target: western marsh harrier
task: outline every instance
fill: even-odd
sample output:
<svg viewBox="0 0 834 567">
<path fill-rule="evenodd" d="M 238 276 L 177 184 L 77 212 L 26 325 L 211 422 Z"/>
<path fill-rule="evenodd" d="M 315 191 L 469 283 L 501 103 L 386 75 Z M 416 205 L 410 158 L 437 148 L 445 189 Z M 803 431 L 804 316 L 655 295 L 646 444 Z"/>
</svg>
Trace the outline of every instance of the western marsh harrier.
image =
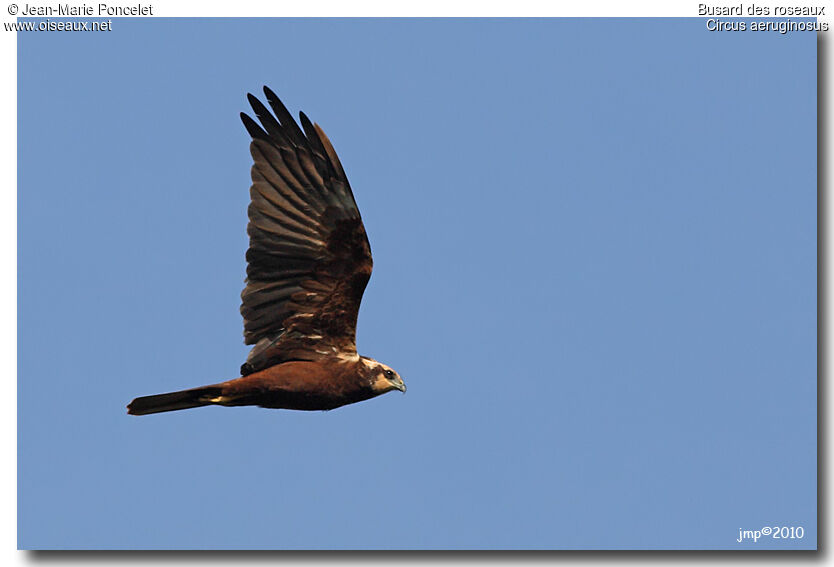
<svg viewBox="0 0 834 567">
<path fill-rule="evenodd" d="M 372 272 L 372 256 L 364 225 L 345 173 L 333 147 L 321 128 L 300 112 L 301 128 L 269 87 L 263 90 L 274 115 L 255 96 L 247 95 L 260 125 L 243 112 L 241 118 L 252 139 L 250 149 L 254 162 L 250 192 L 246 286 L 241 296 L 245 343 L 255 345 L 240 370 L 241 378 L 181 391 L 136 398 L 127 406 L 129 415 L 142 415 L 210 405 L 235 406 L 255 405 L 268 408 L 307 410 L 326 410 L 361 401 L 395 390 L 407 391 L 403 381 L 392 368 L 356 353 L 355 331 L 361 299 Z"/>
</svg>

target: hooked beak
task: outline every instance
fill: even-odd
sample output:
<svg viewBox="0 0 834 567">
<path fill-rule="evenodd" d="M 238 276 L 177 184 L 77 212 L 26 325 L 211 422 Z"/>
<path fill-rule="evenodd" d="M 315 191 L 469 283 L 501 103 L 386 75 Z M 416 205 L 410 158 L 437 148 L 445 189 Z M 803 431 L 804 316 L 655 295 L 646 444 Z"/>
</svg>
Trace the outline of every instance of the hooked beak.
<svg viewBox="0 0 834 567">
<path fill-rule="evenodd" d="M 392 382 L 392 385 L 397 389 L 403 393 L 405 393 L 407 389 L 406 386 L 402 380 L 402 379 L 398 378 L 396 381 Z"/>
</svg>

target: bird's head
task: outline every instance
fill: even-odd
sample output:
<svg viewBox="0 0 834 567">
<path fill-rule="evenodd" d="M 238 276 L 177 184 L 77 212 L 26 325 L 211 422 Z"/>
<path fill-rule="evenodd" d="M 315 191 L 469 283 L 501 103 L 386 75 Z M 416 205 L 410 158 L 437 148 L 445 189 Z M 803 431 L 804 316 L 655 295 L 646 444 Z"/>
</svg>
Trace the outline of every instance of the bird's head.
<svg viewBox="0 0 834 567">
<path fill-rule="evenodd" d="M 394 390 L 398 390 L 404 393 L 406 392 L 406 386 L 398 373 L 388 366 L 375 360 L 362 356 L 361 361 L 368 371 L 371 390 L 378 395 Z"/>
</svg>

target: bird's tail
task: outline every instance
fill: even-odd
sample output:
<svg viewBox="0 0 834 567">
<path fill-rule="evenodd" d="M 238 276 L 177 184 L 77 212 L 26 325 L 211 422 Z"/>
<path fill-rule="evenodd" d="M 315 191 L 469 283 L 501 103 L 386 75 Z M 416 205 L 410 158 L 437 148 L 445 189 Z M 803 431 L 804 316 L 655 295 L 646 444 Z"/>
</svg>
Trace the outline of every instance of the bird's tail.
<svg viewBox="0 0 834 567">
<path fill-rule="evenodd" d="M 212 385 L 180 391 L 136 398 L 127 405 L 128 415 L 143 415 L 206 406 L 216 402 L 222 394 L 222 386 Z"/>
</svg>

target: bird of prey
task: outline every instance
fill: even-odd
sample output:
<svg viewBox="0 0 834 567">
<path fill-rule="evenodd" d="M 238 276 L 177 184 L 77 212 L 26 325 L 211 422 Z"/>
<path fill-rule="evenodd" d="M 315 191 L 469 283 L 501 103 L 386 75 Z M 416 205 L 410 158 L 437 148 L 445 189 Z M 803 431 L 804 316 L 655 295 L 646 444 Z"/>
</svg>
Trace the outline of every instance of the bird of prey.
<svg viewBox="0 0 834 567">
<path fill-rule="evenodd" d="M 251 172 L 246 285 L 241 295 L 245 343 L 254 345 L 240 371 L 241 377 L 224 382 L 181 391 L 136 398 L 127 407 L 129 415 L 142 415 L 211 405 L 232 406 L 255 405 L 268 408 L 304 410 L 326 410 L 361 401 L 395 390 L 407 391 L 398 373 L 388 366 L 356 353 L 355 331 L 361 299 L 372 272 L 372 255 L 363 222 L 343 167 L 324 131 L 300 112 L 301 128 L 271 89 L 264 87 L 264 93 L 274 115 L 253 94 L 247 96 L 260 125 L 243 112 L 240 117 L 251 138 L 250 150 L 254 163 Z"/>
</svg>

